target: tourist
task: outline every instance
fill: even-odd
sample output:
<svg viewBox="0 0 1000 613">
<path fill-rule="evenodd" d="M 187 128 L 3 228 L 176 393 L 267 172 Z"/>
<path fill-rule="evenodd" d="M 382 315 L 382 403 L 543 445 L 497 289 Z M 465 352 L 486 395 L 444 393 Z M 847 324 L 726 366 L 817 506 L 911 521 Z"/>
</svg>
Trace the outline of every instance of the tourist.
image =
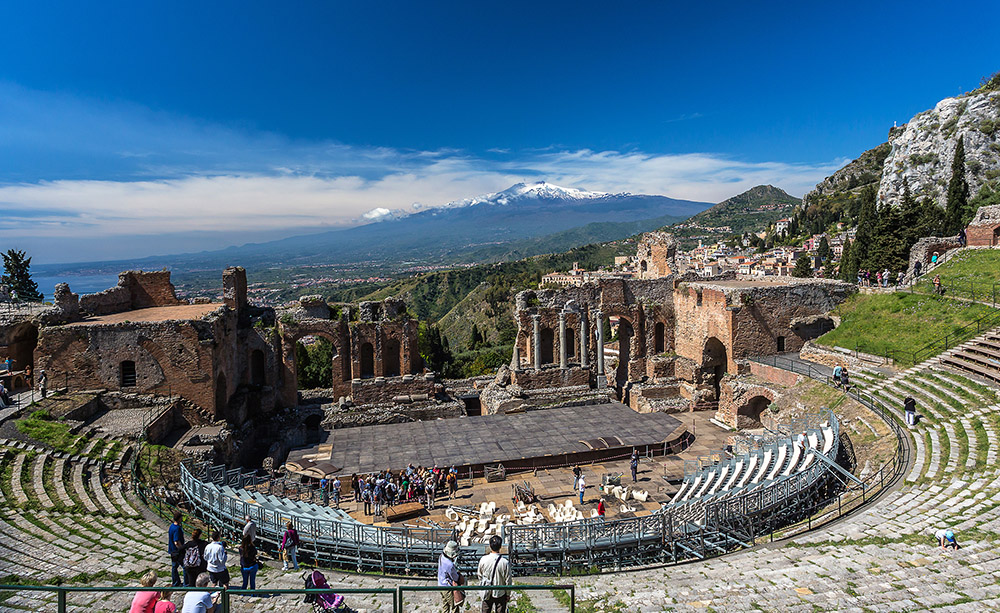
<svg viewBox="0 0 1000 613">
<path fill-rule="evenodd" d="M 139 591 L 135 594 L 128 613 L 154 613 L 155 604 L 159 597 L 159 592 L 154 590 L 152 591 Z M 157 577 L 157 573 L 153 570 L 149 570 L 140 578 L 140 585 L 146 588 L 150 588 L 156 583 Z"/>
<path fill-rule="evenodd" d="M 5 388 L 4 387 L 2 382 L 0 382 L 0 408 L 7 408 L 11 403 Z"/>
<path fill-rule="evenodd" d="M 243 528 L 242 533 L 243 537 L 245 538 L 249 537 L 252 543 L 256 537 L 257 527 L 255 523 L 248 514 L 245 517 L 245 524 Z"/>
<path fill-rule="evenodd" d="M 212 592 L 204 591 L 188 591 L 184 598 L 181 613 L 215 613 L 217 604 Z M 211 581 L 211 577 L 209 573 L 203 572 L 196 579 L 196 587 L 204 588 L 208 586 Z"/>
<path fill-rule="evenodd" d="M 600 498 L 597 508 L 597 514 L 599 519 L 603 520 L 605 519 L 606 509 L 603 498 Z"/>
<path fill-rule="evenodd" d="M 221 539 L 221 535 L 217 530 L 213 530 L 211 534 L 212 542 L 207 545 L 204 552 L 204 558 L 206 563 L 206 567 L 213 584 L 218 587 L 228 587 L 230 580 L 230 576 L 227 567 L 227 554 L 225 546 Z"/>
<path fill-rule="evenodd" d="M 797 435 L 795 442 L 796 446 L 804 451 L 807 445 L 807 432 L 803 431 Z"/>
<path fill-rule="evenodd" d="M 47 374 L 45 370 L 40 370 L 38 379 L 37 383 L 42 399 L 46 398 L 47 394 L 47 386 L 48 378 Z"/>
<path fill-rule="evenodd" d="M 916 402 L 914 398 L 908 395 L 904 400 L 905 423 L 909 426 L 916 426 Z"/>
<path fill-rule="evenodd" d="M 434 509 L 435 480 L 432 474 L 425 485 L 426 499 L 426 505 L 428 509 Z"/>
<path fill-rule="evenodd" d="M 905 278 L 904 272 L 901 270 L 897 272 L 896 280 L 895 284 L 897 287 L 903 284 L 904 276 Z"/>
<path fill-rule="evenodd" d="M 354 498 L 354 502 L 357 503 L 361 501 L 360 481 L 357 474 L 352 474 L 351 481 L 351 485 L 352 493 Z"/>
<path fill-rule="evenodd" d="M 959 242 L 962 247 L 966 246 L 966 232 L 964 228 L 963 228 L 959 230 L 958 237 Z"/>
<path fill-rule="evenodd" d="M 582 505 L 584 501 L 584 496 L 586 485 L 584 476 L 581 471 L 581 473 L 577 481 L 577 485 L 579 493 L 580 504 Z"/>
<path fill-rule="evenodd" d="M 841 383 L 845 391 L 849 391 L 849 376 L 848 371 L 846 367 L 843 367 L 841 373 Z"/>
<path fill-rule="evenodd" d="M 201 538 L 202 533 L 202 529 L 194 529 L 191 540 L 185 543 L 182 548 L 183 553 L 182 560 L 184 575 L 184 585 L 188 587 L 194 587 L 196 579 L 203 572 L 207 572 L 206 564 L 204 560 L 204 551 L 208 544 L 205 540 Z"/>
<path fill-rule="evenodd" d="M 448 541 L 439 557 L 438 568 L 438 586 L 458 586 L 463 585 L 464 581 L 456 565 L 460 552 L 458 543 L 454 541 Z M 464 601 L 464 592 L 456 590 L 442 592 L 444 606 L 443 613 L 458 613 L 460 606 Z"/>
<path fill-rule="evenodd" d="M 939 259 L 938 252 L 934 251 L 932 256 L 931 259 L 931 263 L 932 265 L 936 265 Z"/>
<path fill-rule="evenodd" d="M 297 548 L 299 544 L 299 537 L 292 522 L 288 521 L 286 525 L 286 529 L 283 534 L 279 549 L 283 554 L 283 570 L 298 570 L 297 555 Z M 288 567 L 291 562 L 291 568 Z"/>
<path fill-rule="evenodd" d="M 176 613 L 176 605 L 170 600 L 171 596 L 171 592 L 167 590 L 161 590 L 159 593 L 159 598 L 154 607 L 153 613 Z"/>
<path fill-rule="evenodd" d="M 242 585 L 241 589 L 247 589 L 248 585 L 251 590 L 256 590 L 256 577 L 259 566 L 258 567 L 257 551 L 250 537 L 244 536 L 239 550 L 242 580 Z"/>
<path fill-rule="evenodd" d="M 630 469 L 633 483 L 637 482 L 637 473 L 639 462 L 639 456 L 637 450 L 633 449 L 633 451 L 630 460 Z"/>
<path fill-rule="evenodd" d="M 171 576 L 172 586 L 177 587 L 182 585 L 180 570 L 182 568 L 184 537 L 182 525 L 182 514 L 179 512 L 174 512 L 173 521 L 168 530 L 168 553 L 171 559 Z"/>
<path fill-rule="evenodd" d="M 481 557 L 478 566 L 478 576 L 481 586 L 511 585 L 511 574 L 509 561 L 500 554 L 503 539 L 499 536 L 495 535 L 489 539 L 490 552 Z M 509 592 L 502 590 L 491 590 L 483 593 L 481 613 L 506 613 L 509 596 Z"/>
<path fill-rule="evenodd" d="M 884 288 L 888 287 L 888 285 L 890 274 L 889 269 L 885 268 L 882 273 L 882 287 Z"/>
<path fill-rule="evenodd" d="M 960 549 L 954 533 L 951 529 L 939 529 L 935 534 L 935 536 L 941 549 L 946 550 L 950 549 L 955 550 Z"/>
<path fill-rule="evenodd" d="M 328 481 L 325 476 L 319 480 L 319 487 L 321 495 L 321 501 L 323 506 L 328 506 Z"/>
<path fill-rule="evenodd" d="M 369 481 L 365 480 L 363 483 L 362 497 L 364 505 L 364 515 L 371 515 L 372 499 L 372 490 L 371 485 Z"/>
<path fill-rule="evenodd" d="M 338 508 L 340 507 L 341 491 L 341 482 L 338 477 L 335 477 L 333 483 L 333 498 L 335 506 Z"/>
<path fill-rule="evenodd" d="M 942 295 L 940 275 L 938 273 L 933 279 L 933 283 L 935 290 L 935 294 Z"/>
<path fill-rule="evenodd" d="M 582 473 L 582 469 L 578 466 L 574 466 L 573 471 L 574 478 L 573 485 L 574 492 L 578 486 L 578 482 L 580 478 Z"/>
<path fill-rule="evenodd" d="M 922 266 L 922 262 L 918 260 L 914 263 L 913 268 L 913 275 L 915 279 L 921 275 Z"/>
<path fill-rule="evenodd" d="M 836 365 L 833 370 L 833 377 L 834 383 L 837 388 L 841 387 L 841 383 L 842 371 L 843 369 L 841 365 Z"/>
</svg>

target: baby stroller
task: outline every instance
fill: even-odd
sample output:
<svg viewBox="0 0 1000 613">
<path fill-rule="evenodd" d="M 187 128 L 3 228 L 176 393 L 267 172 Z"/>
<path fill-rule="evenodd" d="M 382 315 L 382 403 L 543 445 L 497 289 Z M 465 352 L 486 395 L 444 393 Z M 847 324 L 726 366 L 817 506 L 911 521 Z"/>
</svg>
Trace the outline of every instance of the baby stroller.
<svg viewBox="0 0 1000 613">
<path fill-rule="evenodd" d="M 337 613 L 358 613 L 354 610 L 347 606 L 344 602 L 344 597 L 336 594 L 331 591 L 329 593 L 315 594 L 316 593 L 306 594 L 304 602 L 312 604 L 314 613 L 336 612 Z M 303 573 L 305 589 L 330 589 L 325 577 L 319 570 Z"/>
</svg>

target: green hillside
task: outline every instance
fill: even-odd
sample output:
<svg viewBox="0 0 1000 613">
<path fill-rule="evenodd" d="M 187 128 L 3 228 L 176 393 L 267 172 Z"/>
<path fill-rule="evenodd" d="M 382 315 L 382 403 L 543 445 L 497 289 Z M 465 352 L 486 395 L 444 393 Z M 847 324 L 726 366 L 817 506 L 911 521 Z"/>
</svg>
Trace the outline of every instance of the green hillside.
<svg viewBox="0 0 1000 613">
<path fill-rule="evenodd" d="M 684 223 L 694 223 L 711 227 L 729 226 L 733 234 L 741 234 L 746 231 L 758 231 L 766 228 L 779 219 L 786 217 L 802 200 L 788 194 L 779 188 L 769 185 L 754 187 L 747 191 L 732 197 L 692 217 Z"/>
</svg>

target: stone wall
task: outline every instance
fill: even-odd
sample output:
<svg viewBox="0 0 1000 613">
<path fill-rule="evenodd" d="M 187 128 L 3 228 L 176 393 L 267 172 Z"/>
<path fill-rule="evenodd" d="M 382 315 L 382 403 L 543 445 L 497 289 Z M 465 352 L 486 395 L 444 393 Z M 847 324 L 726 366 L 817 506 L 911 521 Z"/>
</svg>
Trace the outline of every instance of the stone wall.
<svg viewBox="0 0 1000 613">
<path fill-rule="evenodd" d="M 590 370 L 577 367 L 563 369 L 551 366 L 537 371 L 530 369 L 511 372 L 512 382 L 526 390 L 536 389 L 578 386 L 590 386 Z"/>
<path fill-rule="evenodd" d="M 400 396 L 409 396 L 420 395 L 432 398 L 435 396 L 435 381 L 433 375 L 429 375 L 390 377 L 377 377 L 373 379 L 355 380 L 351 382 L 351 397 L 353 402 L 358 405 L 391 403 L 393 398 Z"/>
<path fill-rule="evenodd" d="M 967 245 L 971 247 L 992 247 L 1000 244 L 1000 205 L 981 206 L 966 231 L 967 239 Z"/>
<path fill-rule="evenodd" d="M 125 271 L 120 274 L 117 286 L 101 292 L 81 296 L 79 300 L 79 309 L 90 315 L 99 316 L 142 308 L 177 305 L 182 303 L 176 296 L 170 277 L 170 271 L 145 272 L 141 271 Z"/>
<path fill-rule="evenodd" d="M 961 248 L 962 246 L 957 236 L 951 237 L 927 237 L 919 239 L 911 248 L 909 258 L 908 270 L 912 270 L 914 263 L 920 261 L 925 272 L 932 257 L 935 252 L 940 256 L 951 250 Z"/>
<path fill-rule="evenodd" d="M 794 386 L 801 380 L 800 376 L 790 371 L 759 363 L 751 360 L 749 364 L 751 374 L 768 382 L 779 384 L 788 387 Z"/>
<path fill-rule="evenodd" d="M 769 423 L 769 416 L 766 412 L 766 408 L 769 404 L 777 401 L 781 396 L 780 392 L 765 385 L 760 382 L 750 380 L 727 378 L 722 387 L 721 397 L 715 419 L 720 422 L 737 429 L 751 428 L 758 428 Z"/>
</svg>

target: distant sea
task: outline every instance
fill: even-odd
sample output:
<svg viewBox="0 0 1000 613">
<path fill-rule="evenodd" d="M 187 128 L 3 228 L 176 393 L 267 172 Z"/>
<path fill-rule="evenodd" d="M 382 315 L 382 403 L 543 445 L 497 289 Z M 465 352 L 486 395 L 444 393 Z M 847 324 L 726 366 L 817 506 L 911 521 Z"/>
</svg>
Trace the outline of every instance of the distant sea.
<svg viewBox="0 0 1000 613">
<path fill-rule="evenodd" d="M 40 292 L 44 294 L 45 300 L 52 300 L 54 293 L 54 288 L 56 284 L 64 282 L 69 284 L 71 291 L 78 294 L 86 294 L 99 292 L 118 285 L 118 274 L 101 274 L 99 275 L 66 275 L 57 277 L 32 275 L 32 279 L 37 283 Z"/>
</svg>

